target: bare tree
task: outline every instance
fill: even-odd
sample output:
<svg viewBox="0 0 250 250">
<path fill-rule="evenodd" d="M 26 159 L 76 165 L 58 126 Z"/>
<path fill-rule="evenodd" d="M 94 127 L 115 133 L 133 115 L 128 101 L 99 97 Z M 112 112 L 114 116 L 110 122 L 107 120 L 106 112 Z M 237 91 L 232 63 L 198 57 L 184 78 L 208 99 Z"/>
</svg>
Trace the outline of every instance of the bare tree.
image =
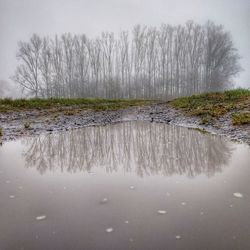
<svg viewBox="0 0 250 250">
<path fill-rule="evenodd" d="M 22 64 L 17 67 L 15 75 L 13 79 L 20 84 L 23 88 L 28 89 L 31 93 L 35 95 L 35 97 L 38 97 L 40 93 L 39 92 L 41 89 L 39 75 L 39 59 L 41 54 L 42 44 L 42 40 L 38 35 L 34 34 L 31 38 L 29 43 L 25 42 L 19 42 L 19 51 L 17 55 L 17 59 L 21 60 Z"/>
<path fill-rule="evenodd" d="M 210 91 L 218 91 L 227 88 L 231 83 L 233 78 L 240 70 L 238 53 L 234 47 L 230 34 L 224 30 L 222 26 L 209 22 L 204 25 L 200 25 L 190 21 L 183 26 L 163 25 L 159 28 L 136 25 L 131 33 L 123 31 L 117 38 L 113 33 L 102 33 L 100 38 L 88 39 L 85 35 L 73 36 L 69 34 L 64 34 L 60 37 L 56 36 L 52 39 L 40 37 L 34 34 L 28 42 L 20 42 L 17 57 L 20 63 L 17 68 L 13 79 L 32 95 L 39 97 L 93 97 L 116 98 L 166 98 Z"/>
</svg>

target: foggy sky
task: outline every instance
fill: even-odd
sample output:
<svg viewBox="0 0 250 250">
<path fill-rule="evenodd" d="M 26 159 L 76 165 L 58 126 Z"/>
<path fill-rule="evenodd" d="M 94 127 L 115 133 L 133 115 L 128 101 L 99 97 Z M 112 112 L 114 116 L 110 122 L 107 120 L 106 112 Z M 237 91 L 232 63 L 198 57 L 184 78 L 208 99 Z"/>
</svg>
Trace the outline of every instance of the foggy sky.
<svg viewBox="0 0 250 250">
<path fill-rule="evenodd" d="M 9 76 L 13 74 L 17 64 L 16 60 L 17 44 L 18 40 L 28 40 L 33 33 L 41 35 L 51 35 L 69 32 L 76 34 L 84 33 L 88 36 L 93 37 L 97 36 L 103 31 L 111 31 L 116 34 L 123 30 L 131 30 L 134 25 L 139 24 L 144 24 L 150 26 L 159 26 L 163 23 L 176 24 L 183 24 L 188 20 L 193 20 L 198 23 L 202 24 L 209 20 L 211 20 L 218 24 L 224 25 L 225 29 L 231 32 L 235 46 L 238 50 L 242 58 L 240 62 L 242 66 L 245 70 L 235 79 L 237 86 L 250 87 L 250 0 L 154 0 L 146 0 L 142 1 L 136 0 L 0 0 L 0 80 L 9 80 Z"/>
</svg>

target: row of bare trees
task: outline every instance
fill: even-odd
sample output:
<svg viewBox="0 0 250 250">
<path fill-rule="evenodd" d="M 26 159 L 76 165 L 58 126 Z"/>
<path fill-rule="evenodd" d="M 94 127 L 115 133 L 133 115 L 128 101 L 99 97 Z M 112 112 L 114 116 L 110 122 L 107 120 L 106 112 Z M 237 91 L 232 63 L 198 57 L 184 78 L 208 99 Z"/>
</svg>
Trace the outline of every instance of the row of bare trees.
<svg viewBox="0 0 250 250">
<path fill-rule="evenodd" d="M 221 27 L 211 22 L 201 25 L 189 21 L 183 26 L 163 25 L 159 28 L 136 25 L 132 32 L 121 32 L 117 38 L 113 33 L 104 33 L 96 39 L 89 39 L 84 35 L 78 35 L 64 34 L 60 37 L 56 36 L 52 39 L 48 37 L 42 38 L 35 34 L 31 38 L 29 42 L 20 42 L 17 57 L 20 63 L 17 68 L 13 78 L 18 83 L 27 91 L 35 97 L 93 97 L 116 98 L 167 98 L 175 96 L 186 95 L 208 91 L 215 91 L 227 88 L 233 78 L 240 70 L 238 62 L 239 57 L 233 45 L 230 34 Z"/>
</svg>

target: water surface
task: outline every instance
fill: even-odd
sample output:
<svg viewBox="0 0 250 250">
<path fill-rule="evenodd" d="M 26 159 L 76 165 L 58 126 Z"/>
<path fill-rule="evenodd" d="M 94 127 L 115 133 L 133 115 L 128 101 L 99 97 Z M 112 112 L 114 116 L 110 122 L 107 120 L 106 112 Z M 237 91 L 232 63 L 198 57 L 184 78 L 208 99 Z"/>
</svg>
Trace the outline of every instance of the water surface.
<svg viewBox="0 0 250 250">
<path fill-rule="evenodd" d="M 250 249 L 250 149 L 246 145 L 233 143 L 223 138 L 180 127 L 144 122 L 128 122 L 102 127 L 92 127 L 55 134 L 37 136 L 6 143 L 0 149 L 0 249 L 143 249 Z"/>
</svg>

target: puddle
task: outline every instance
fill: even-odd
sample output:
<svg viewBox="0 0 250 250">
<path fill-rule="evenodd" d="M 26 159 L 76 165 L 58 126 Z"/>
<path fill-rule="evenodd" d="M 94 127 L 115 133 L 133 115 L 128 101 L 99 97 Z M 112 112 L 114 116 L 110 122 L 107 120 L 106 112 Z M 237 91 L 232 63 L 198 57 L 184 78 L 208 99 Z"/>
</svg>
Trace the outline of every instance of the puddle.
<svg viewBox="0 0 250 250">
<path fill-rule="evenodd" d="M 32 137 L 6 143 L 0 147 L 0 222 L 0 249 L 167 249 L 250 249 L 250 197 L 250 150 L 248 146 L 228 141 L 223 138 L 184 128 L 162 124 L 143 122 L 126 122 L 102 127 L 92 127 L 54 134 Z"/>
</svg>

